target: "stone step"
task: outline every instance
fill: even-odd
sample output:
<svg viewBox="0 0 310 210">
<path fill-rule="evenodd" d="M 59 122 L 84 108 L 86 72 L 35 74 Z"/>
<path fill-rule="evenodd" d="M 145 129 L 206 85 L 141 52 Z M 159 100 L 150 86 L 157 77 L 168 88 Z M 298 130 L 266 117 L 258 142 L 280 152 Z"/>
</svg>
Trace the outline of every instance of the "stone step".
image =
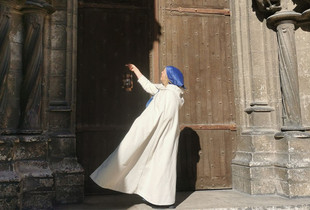
<svg viewBox="0 0 310 210">
<path fill-rule="evenodd" d="M 0 171 L 0 209 L 18 209 L 19 207 L 20 185 L 20 178 L 15 172 L 11 171 Z"/>
</svg>

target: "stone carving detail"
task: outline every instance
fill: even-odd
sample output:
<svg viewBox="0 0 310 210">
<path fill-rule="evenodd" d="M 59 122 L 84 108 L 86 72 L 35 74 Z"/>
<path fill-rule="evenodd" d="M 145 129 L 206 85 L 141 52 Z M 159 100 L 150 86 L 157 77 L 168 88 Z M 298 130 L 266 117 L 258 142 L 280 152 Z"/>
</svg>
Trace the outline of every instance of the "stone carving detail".
<svg viewBox="0 0 310 210">
<path fill-rule="evenodd" d="M 28 13 L 24 15 L 25 25 L 25 34 L 26 34 L 23 53 L 24 57 L 23 74 L 23 80 L 21 90 L 21 122 L 20 127 L 22 132 L 33 133 L 40 132 L 41 128 L 41 94 L 42 90 L 41 86 L 42 78 L 43 56 L 43 45 L 42 34 L 43 30 L 44 14 L 36 13 Z"/>
<path fill-rule="evenodd" d="M 23 55 L 23 79 L 21 89 L 21 114 L 20 125 L 19 127 L 22 133 L 41 133 L 41 113 L 42 93 L 43 55 L 43 28 L 45 15 L 48 13 L 51 13 L 55 11 L 53 7 L 44 0 L 32 0 L 30 1 L 26 1 L 25 8 L 23 9 L 24 13 L 25 37 Z"/>
<path fill-rule="evenodd" d="M 283 120 L 284 126 L 301 128 L 301 115 L 299 95 L 298 75 L 297 70 L 297 58 L 296 60 L 295 38 L 294 31 L 295 27 L 293 23 L 289 23 L 287 24 L 282 24 L 277 27 L 277 32 L 279 47 L 279 67 L 281 87 L 282 96 L 283 112 Z"/>
<path fill-rule="evenodd" d="M 255 0 L 257 4 L 258 8 L 261 12 L 268 12 L 275 13 L 273 12 L 280 11 L 282 9 L 281 4 L 281 0 Z"/>
<path fill-rule="evenodd" d="M 56 10 L 52 7 L 53 6 L 46 1 L 44 0 L 27 0 L 26 3 L 29 6 L 38 7 L 36 8 L 40 7 L 38 8 L 43 8 L 50 13 L 54 12 Z"/>
<path fill-rule="evenodd" d="M 8 122 L 9 118 L 7 110 L 8 106 L 8 96 L 7 98 L 8 90 L 8 86 L 7 82 L 8 78 L 8 74 L 10 66 L 10 53 L 9 32 L 10 24 L 9 7 L 2 5 L 0 5 L 0 120 L 0 131 L 2 130 L 6 130 L 8 126 Z"/>
</svg>

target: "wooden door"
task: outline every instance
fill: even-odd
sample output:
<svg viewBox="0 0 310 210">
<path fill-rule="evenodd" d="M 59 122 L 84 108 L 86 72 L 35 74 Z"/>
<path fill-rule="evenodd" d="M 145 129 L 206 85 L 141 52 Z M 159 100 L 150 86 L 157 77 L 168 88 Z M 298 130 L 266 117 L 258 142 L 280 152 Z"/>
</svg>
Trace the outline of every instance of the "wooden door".
<svg viewBox="0 0 310 210">
<path fill-rule="evenodd" d="M 152 46 L 153 2 L 142 0 L 85 0 L 79 1 L 78 22 L 78 52 L 77 91 L 77 156 L 85 171 L 85 190 L 86 194 L 93 193 L 105 193 L 107 191 L 100 188 L 90 180 L 89 176 L 108 156 L 118 145 L 134 120 L 142 111 L 149 96 L 142 89 L 136 81 L 135 75 L 133 75 L 133 89 L 127 92 L 123 87 L 123 75 L 129 72 L 125 66 L 125 64 L 130 62 L 136 64 L 141 70 L 144 75 L 149 76 L 149 52 Z"/>
<path fill-rule="evenodd" d="M 181 132 L 178 163 L 178 190 L 201 189 L 212 189 L 231 188 L 231 162 L 235 149 L 235 116 L 233 82 L 231 54 L 231 42 L 229 1 L 225 0 L 157 0 L 158 18 L 162 35 L 159 43 L 158 52 L 159 62 L 158 66 L 162 69 L 167 65 L 173 65 L 181 69 L 184 74 L 186 87 L 185 96 L 185 103 L 181 115 L 181 126 L 185 129 Z"/>
</svg>

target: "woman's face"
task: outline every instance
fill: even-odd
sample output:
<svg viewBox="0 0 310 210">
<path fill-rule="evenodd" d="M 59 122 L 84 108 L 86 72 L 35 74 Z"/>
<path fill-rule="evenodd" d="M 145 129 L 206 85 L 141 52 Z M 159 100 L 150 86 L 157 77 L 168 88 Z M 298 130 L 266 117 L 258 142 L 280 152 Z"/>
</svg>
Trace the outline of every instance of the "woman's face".
<svg viewBox="0 0 310 210">
<path fill-rule="evenodd" d="M 169 82 L 168 75 L 167 77 L 166 67 L 161 73 L 161 81 L 164 86 L 166 86 Z"/>
</svg>

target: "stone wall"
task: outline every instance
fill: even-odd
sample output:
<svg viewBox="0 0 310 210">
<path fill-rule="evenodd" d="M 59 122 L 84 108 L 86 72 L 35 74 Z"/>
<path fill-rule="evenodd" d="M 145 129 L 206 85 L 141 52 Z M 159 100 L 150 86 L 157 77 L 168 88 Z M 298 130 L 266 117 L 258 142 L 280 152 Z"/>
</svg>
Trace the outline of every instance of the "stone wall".
<svg viewBox="0 0 310 210">
<path fill-rule="evenodd" d="M 268 5 L 268 1 L 252 1 L 242 0 L 240 1 L 231 1 L 232 21 L 233 61 L 234 70 L 238 132 L 238 148 L 232 163 L 233 179 L 233 188 L 243 192 L 256 195 L 261 194 L 276 194 L 288 197 L 310 196 L 309 162 L 310 154 L 305 148 L 309 147 L 310 140 L 308 131 L 309 121 L 309 73 L 310 65 L 308 57 L 310 38 L 308 28 L 309 19 L 306 13 L 310 7 L 308 3 L 296 4 L 289 0 L 276 1 L 275 5 Z"/>
<path fill-rule="evenodd" d="M 75 119 L 75 94 L 77 7 L 77 0 L 30 1 L 20 0 L 9 1 L 5 0 L 0 0 L 0 120 L 0 209 L 53 209 L 54 203 L 65 203 L 82 202 L 84 193 L 84 177 L 82 167 L 78 164 L 76 156 Z"/>
</svg>

